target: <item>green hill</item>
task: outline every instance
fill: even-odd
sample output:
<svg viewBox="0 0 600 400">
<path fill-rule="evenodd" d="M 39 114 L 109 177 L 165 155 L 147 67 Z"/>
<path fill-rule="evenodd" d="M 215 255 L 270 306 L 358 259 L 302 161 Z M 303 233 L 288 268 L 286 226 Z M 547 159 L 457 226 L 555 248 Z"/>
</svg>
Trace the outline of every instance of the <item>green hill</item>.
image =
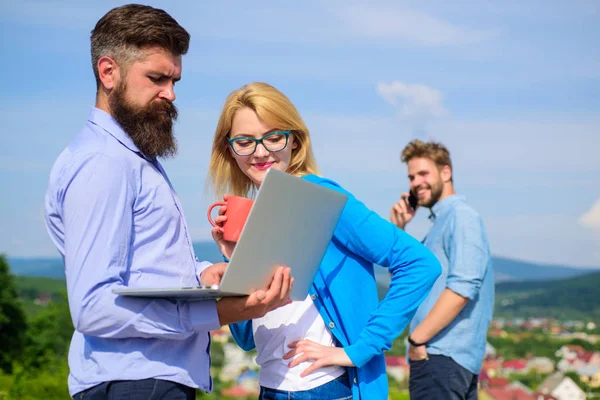
<svg viewBox="0 0 600 400">
<path fill-rule="evenodd" d="M 600 321 L 600 273 L 592 273 L 577 277 L 568 279 L 548 281 L 508 282 L 496 284 L 496 300 L 495 317 L 517 317 L 521 318 L 534 317 L 543 317 L 556 318 L 564 320 L 574 319 L 593 320 Z"/>
<path fill-rule="evenodd" d="M 66 297 L 66 285 L 64 279 L 57 279 L 42 277 L 18 276 L 14 276 L 15 284 L 17 289 L 17 293 L 22 302 L 24 309 L 28 315 L 34 315 L 40 312 L 50 303 L 54 303 L 64 301 Z"/>
</svg>

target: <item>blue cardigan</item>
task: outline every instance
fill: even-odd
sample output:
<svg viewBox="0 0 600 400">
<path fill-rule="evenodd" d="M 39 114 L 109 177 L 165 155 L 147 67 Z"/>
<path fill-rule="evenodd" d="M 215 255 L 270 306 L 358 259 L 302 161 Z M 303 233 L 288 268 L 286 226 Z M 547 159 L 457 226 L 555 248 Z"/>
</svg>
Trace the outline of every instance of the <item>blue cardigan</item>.
<svg viewBox="0 0 600 400">
<path fill-rule="evenodd" d="M 388 399 L 388 385 L 384 352 L 390 349 L 393 341 L 405 328 L 441 273 L 441 267 L 437 259 L 425 246 L 403 231 L 370 210 L 361 202 L 334 182 L 314 175 L 307 175 L 304 179 L 348 195 L 348 199 L 325 255 L 310 290 L 315 306 L 338 343 L 342 346 L 355 366 L 347 369 L 350 379 L 354 399 Z M 255 347 L 251 320 L 230 325 L 232 335 L 239 346 L 247 352 Z M 379 303 L 373 263 L 388 267 L 392 276 L 389 291 L 385 298 Z"/>
</svg>

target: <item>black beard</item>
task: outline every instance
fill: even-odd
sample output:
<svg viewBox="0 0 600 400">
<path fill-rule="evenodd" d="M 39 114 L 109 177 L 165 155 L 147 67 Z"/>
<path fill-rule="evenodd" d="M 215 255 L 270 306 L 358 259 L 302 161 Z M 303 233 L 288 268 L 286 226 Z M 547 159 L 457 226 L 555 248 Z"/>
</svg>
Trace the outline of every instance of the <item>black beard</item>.
<svg viewBox="0 0 600 400">
<path fill-rule="evenodd" d="M 160 157 L 174 157 L 177 152 L 177 144 L 173 132 L 173 122 L 178 118 L 178 110 L 172 102 L 165 100 L 158 102 L 154 102 L 142 107 L 132 104 L 125 99 L 126 85 L 119 85 L 110 95 L 108 100 L 112 116 L 121 126 L 141 152 L 146 156 L 153 158 Z"/>
</svg>

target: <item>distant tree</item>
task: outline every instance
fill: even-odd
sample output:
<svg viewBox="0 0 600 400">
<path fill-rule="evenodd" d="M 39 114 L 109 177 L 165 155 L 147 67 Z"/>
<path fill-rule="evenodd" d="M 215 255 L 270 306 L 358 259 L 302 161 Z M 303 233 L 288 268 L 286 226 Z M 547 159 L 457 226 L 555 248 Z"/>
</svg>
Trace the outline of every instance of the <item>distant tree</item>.
<svg viewBox="0 0 600 400">
<path fill-rule="evenodd" d="M 47 306 L 39 313 L 31 317 L 27 334 L 27 344 L 22 362 L 28 370 L 34 370 L 43 367 L 47 369 L 52 367 L 67 357 L 68 349 L 74 330 L 70 314 L 66 292 L 61 293 L 61 300 L 51 303 Z"/>
<path fill-rule="evenodd" d="M 21 303 L 18 298 L 14 278 L 10 272 L 10 268 L 8 263 L 4 254 L 0 254 L 0 369 L 8 374 L 12 373 L 13 361 L 18 360 L 21 356 L 24 350 L 27 326 L 26 317 Z"/>
<path fill-rule="evenodd" d="M 225 360 L 225 354 L 223 344 L 217 341 L 213 340 L 211 342 L 210 354 L 211 358 L 211 367 L 220 370 L 224 366 Z"/>
</svg>

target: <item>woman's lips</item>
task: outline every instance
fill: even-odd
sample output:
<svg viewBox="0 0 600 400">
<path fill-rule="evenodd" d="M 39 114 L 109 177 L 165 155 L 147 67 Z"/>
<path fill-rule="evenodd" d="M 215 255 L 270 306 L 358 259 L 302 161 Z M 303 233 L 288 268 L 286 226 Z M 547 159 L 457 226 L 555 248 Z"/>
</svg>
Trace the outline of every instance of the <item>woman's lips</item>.
<svg viewBox="0 0 600 400">
<path fill-rule="evenodd" d="M 275 162 L 264 162 L 262 163 L 254 163 L 253 165 L 256 169 L 261 170 L 265 170 L 271 167 L 274 163 Z"/>
</svg>

